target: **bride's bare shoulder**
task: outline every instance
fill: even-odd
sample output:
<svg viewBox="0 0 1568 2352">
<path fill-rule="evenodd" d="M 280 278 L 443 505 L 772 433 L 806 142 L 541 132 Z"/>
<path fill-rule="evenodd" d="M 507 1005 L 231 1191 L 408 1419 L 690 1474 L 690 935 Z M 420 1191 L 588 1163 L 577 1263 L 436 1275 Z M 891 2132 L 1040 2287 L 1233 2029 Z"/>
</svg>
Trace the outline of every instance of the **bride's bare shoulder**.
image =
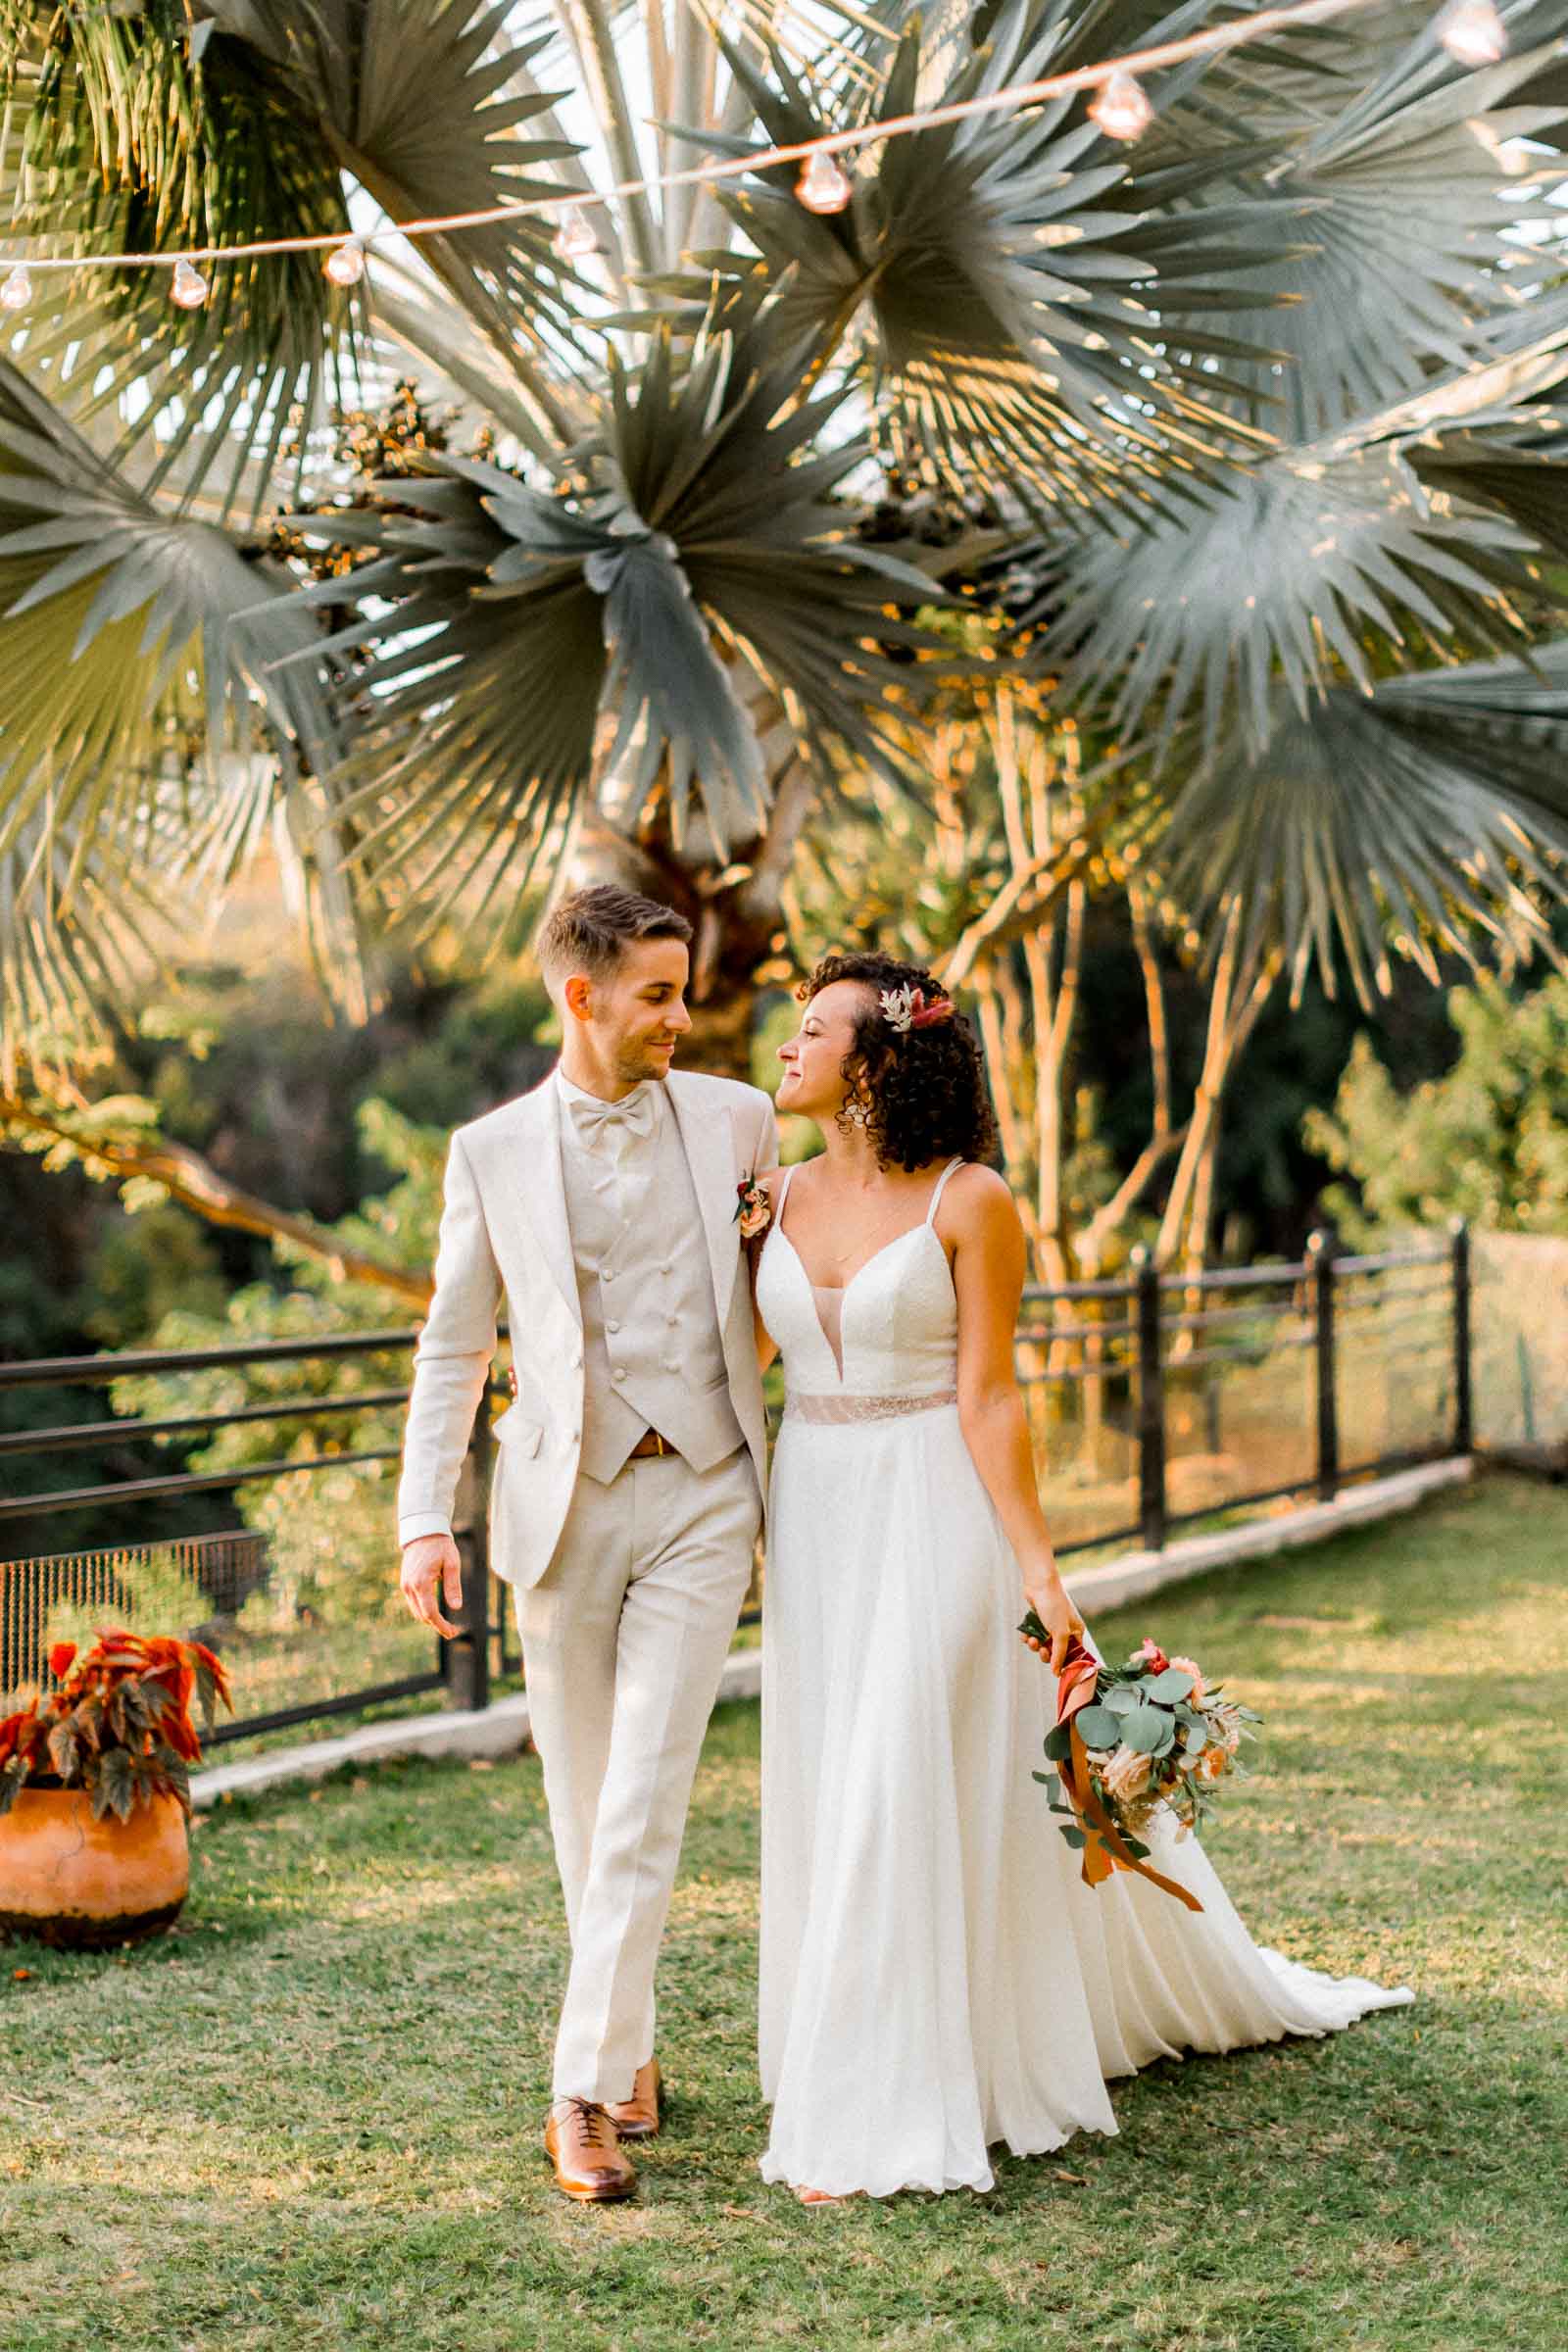
<svg viewBox="0 0 1568 2352">
<path fill-rule="evenodd" d="M 994 1168 L 972 1161 L 956 1170 L 945 1191 L 938 1211 L 938 1223 L 953 1239 L 1009 1230 L 1020 1225 L 1017 1208 L 1005 1179 Z"/>
<path fill-rule="evenodd" d="M 1004 1177 L 995 1168 L 979 1162 L 966 1162 L 956 1169 L 944 1195 L 944 1204 L 971 1204 L 979 1207 L 1012 1203 L 1012 1195 Z"/>
<path fill-rule="evenodd" d="M 771 1194 L 776 1194 L 787 1180 L 797 1187 L 804 1183 L 808 1191 L 815 1188 L 815 1174 L 807 1172 L 811 1168 L 811 1160 L 806 1160 L 777 1166 L 760 1173 L 758 1181 L 766 1186 Z"/>
<path fill-rule="evenodd" d="M 758 1171 L 752 1181 L 765 1196 L 768 1205 L 767 1223 L 771 1223 L 778 1213 L 786 1178 L 789 1172 L 782 1164 L 771 1168 Z"/>
</svg>

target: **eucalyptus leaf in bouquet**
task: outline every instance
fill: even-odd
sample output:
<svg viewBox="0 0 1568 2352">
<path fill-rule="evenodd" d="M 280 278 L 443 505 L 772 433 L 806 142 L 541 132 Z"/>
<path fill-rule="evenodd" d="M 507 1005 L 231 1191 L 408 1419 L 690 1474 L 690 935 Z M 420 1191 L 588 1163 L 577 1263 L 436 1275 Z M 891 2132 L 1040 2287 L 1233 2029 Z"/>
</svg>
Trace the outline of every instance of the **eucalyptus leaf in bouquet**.
<svg viewBox="0 0 1568 2352">
<path fill-rule="evenodd" d="M 1087 1884 L 1098 1885 L 1118 1869 L 1135 1871 L 1198 1911 L 1202 1907 L 1189 1889 L 1148 1865 L 1152 1849 L 1143 1837 L 1162 1808 L 1174 1820 L 1177 1840 L 1189 1836 L 1210 1809 L 1218 1783 L 1243 1771 L 1237 1751 L 1260 1720 L 1253 1710 L 1224 1695 L 1192 1658 L 1170 1659 L 1150 1638 L 1122 1666 L 1109 1665 L 1074 1639 L 1057 1679 L 1057 1716 L 1045 1740 L 1046 1760 L 1054 1767 L 1064 1802 L 1051 1803 L 1066 1843 L 1083 1856 L 1082 1875 Z M 1032 1610 L 1019 1630 L 1027 1638 L 1041 1640 L 1045 1631 Z M 1051 1774 L 1034 1774 L 1048 1786 Z"/>
</svg>

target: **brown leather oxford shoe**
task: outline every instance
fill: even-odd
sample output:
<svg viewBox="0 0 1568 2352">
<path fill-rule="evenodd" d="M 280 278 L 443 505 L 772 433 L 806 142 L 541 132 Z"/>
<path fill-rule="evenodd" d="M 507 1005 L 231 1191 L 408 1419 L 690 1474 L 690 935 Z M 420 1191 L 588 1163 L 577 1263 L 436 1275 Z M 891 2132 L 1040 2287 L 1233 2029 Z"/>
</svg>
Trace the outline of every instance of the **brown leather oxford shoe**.
<svg viewBox="0 0 1568 2352">
<path fill-rule="evenodd" d="M 657 2135 L 662 2125 L 662 2073 L 656 2057 L 637 2069 L 632 2094 L 627 2100 L 607 2103 L 607 2111 L 621 2140 L 647 2139 Z"/>
<path fill-rule="evenodd" d="M 558 2101 L 550 2110 L 545 2129 L 545 2145 L 554 2167 L 556 2182 L 564 2195 L 584 2203 L 626 2200 L 636 2191 L 636 2170 L 621 2149 L 615 2128 L 603 2104 L 570 2096 Z"/>
</svg>

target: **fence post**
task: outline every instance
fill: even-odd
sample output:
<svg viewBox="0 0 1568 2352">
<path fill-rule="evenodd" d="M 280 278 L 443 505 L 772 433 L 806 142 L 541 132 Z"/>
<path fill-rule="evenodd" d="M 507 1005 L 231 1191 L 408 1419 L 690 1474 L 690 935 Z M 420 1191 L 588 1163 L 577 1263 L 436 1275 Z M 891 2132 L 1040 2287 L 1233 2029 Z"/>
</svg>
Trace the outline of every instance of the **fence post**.
<svg viewBox="0 0 1568 2352">
<path fill-rule="evenodd" d="M 1316 1231 L 1309 1236 L 1306 1247 L 1314 1307 L 1317 1449 L 1316 1493 L 1320 1500 L 1333 1501 L 1339 1490 L 1339 1444 L 1336 1374 L 1334 1240 L 1328 1232 Z"/>
<path fill-rule="evenodd" d="M 1161 1341 L 1159 1275 L 1151 1250 L 1141 1245 L 1131 1253 L 1136 1285 L 1136 1321 L 1139 1375 L 1138 1409 L 1140 1518 L 1145 1549 L 1162 1550 L 1166 1534 L 1165 1428 Z"/>
<path fill-rule="evenodd" d="M 1472 1267 L 1470 1227 L 1461 1216 L 1451 1221 L 1452 1311 L 1454 1397 L 1453 1453 L 1467 1455 L 1473 1450 L 1472 1316 Z"/>
<path fill-rule="evenodd" d="M 490 1704 L 490 1586 L 488 1537 L 488 1502 L 491 1438 L 487 1397 L 481 1401 L 460 1481 L 454 1516 L 454 1534 L 462 1565 L 463 1596 L 458 1619 L 464 1631 L 449 1643 L 446 1706 L 468 1711 L 484 1710 Z"/>
</svg>

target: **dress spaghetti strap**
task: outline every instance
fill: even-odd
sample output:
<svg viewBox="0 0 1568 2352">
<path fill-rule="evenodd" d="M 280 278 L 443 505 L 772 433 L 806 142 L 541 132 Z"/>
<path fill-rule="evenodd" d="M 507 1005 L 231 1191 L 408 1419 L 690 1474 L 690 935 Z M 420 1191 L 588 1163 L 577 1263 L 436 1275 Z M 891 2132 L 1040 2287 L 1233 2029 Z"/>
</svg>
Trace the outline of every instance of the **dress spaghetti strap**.
<svg viewBox="0 0 1568 2352">
<path fill-rule="evenodd" d="M 958 1168 L 965 1164 L 961 1155 L 952 1159 L 942 1173 L 935 1187 L 929 1202 L 925 1222 L 930 1225 L 934 1223 L 943 1193 L 950 1179 Z"/>
</svg>

